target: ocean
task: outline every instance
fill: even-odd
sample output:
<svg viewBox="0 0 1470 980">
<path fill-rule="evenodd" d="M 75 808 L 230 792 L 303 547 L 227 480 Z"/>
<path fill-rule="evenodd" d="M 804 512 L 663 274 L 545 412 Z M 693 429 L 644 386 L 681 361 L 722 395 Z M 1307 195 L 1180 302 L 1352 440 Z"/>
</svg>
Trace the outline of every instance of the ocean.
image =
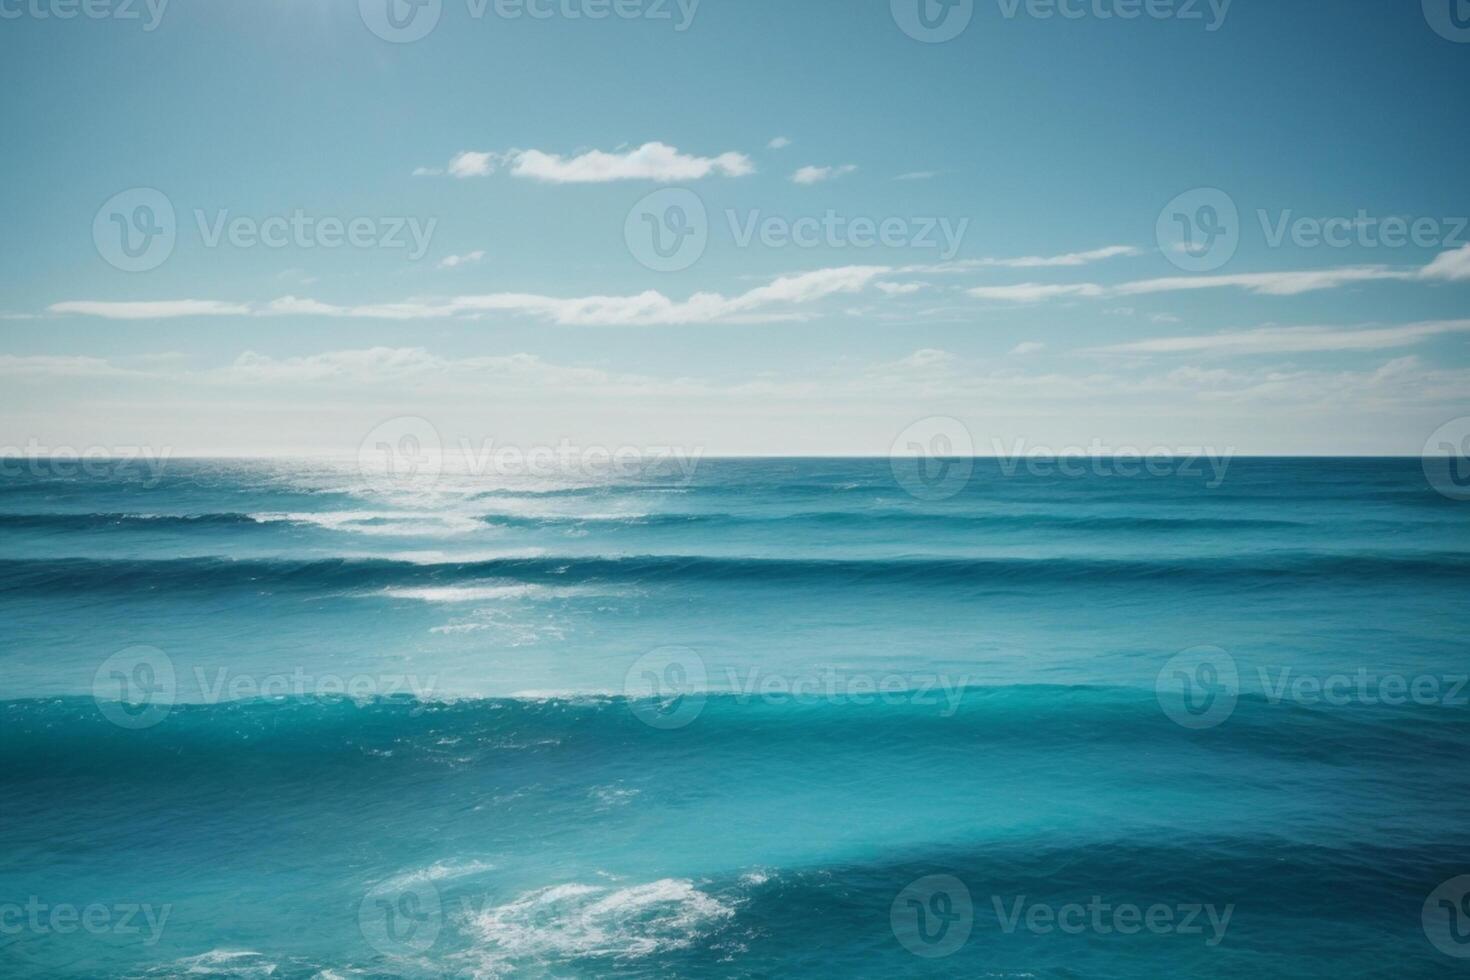
<svg viewBox="0 0 1470 980">
<path fill-rule="evenodd" d="M 1436 492 L 1418 459 L 1240 459 L 1226 466 L 1060 467 L 986 459 L 916 476 L 886 459 L 701 460 L 691 471 L 655 463 L 603 471 L 378 474 L 345 460 L 7 462 L 0 488 L 0 975 L 10 978 L 829 977 L 1434 977 L 1470 970 L 1470 659 L 1466 650 L 1470 504 Z"/>
</svg>

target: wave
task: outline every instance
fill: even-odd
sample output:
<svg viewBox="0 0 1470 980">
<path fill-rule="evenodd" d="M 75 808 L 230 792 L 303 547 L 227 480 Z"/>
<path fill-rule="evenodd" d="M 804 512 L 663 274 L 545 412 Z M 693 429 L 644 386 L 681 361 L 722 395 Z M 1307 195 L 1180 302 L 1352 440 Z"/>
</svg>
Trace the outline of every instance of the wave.
<svg viewBox="0 0 1470 980">
<path fill-rule="evenodd" d="M 0 559 L 0 593 L 55 594 L 90 591 L 175 593 L 230 588 L 264 591 L 423 588 L 499 580 L 545 584 L 629 583 L 644 584 L 696 582 L 752 586 L 802 584 L 841 586 L 873 585 L 985 589 L 1035 585 L 1159 583 L 1181 585 L 1229 584 L 1237 588 L 1268 587 L 1276 583 L 1328 581 L 1373 583 L 1470 579 L 1470 555 L 1461 552 L 1339 553 L 1295 551 L 1249 556 L 1156 559 L 994 558 L 809 559 L 784 557 L 726 557 L 685 555 L 601 556 L 547 556 L 429 564 L 370 558 L 232 560 L 220 557 L 161 559 Z"/>
<path fill-rule="evenodd" d="M 468 926 L 475 943 L 465 956 L 478 961 L 479 968 L 495 975 L 527 960 L 543 965 L 590 959 L 642 959 L 655 954 L 690 948 L 711 927 L 735 915 L 734 903 L 711 896 L 686 879 L 663 879 L 649 883 L 622 887 L 569 883 L 533 890 L 505 904 L 472 914 Z"/>
</svg>

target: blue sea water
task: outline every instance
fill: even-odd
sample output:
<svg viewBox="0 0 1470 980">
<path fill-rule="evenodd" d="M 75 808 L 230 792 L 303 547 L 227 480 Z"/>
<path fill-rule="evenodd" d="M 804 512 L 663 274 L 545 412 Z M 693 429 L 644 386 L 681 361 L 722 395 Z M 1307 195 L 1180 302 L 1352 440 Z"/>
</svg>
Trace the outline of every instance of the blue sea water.
<svg viewBox="0 0 1470 980">
<path fill-rule="evenodd" d="M 1470 505 L 1435 493 L 1416 459 L 1233 459 L 1226 471 L 1064 475 L 982 460 L 954 496 L 915 498 L 885 460 L 704 460 L 690 478 L 658 466 L 632 474 L 441 476 L 385 483 L 344 462 L 170 460 L 162 469 L 11 464 L 0 491 L 0 976 L 95 978 L 232 977 L 1177 977 L 1455 976 L 1470 970 L 1470 884 L 1470 716 L 1465 624 L 1470 573 Z"/>
</svg>

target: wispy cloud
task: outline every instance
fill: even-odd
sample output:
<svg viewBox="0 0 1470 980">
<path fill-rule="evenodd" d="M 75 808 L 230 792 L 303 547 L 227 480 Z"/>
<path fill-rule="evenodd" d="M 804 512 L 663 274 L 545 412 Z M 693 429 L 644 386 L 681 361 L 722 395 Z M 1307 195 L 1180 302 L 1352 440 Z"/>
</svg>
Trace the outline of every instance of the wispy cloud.
<svg viewBox="0 0 1470 980">
<path fill-rule="evenodd" d="M 965 290 L 967 294 L 980 299 L 1026 303 L 1059 298 L 1094 297 L 1104 295 L 1105 289 L 1094 284 L 1045 284 L 1032 282 L 1002 286 L 976 287 Z"/>
<path fill-rule="evenodd" d="M 209 300 L 166 300 L 161 301 L 108 302 L 104 301 L 67 301 L 51 305 L 46 312 L 60 315 L 73 314 L 119 320 L 165 319 L 198 316 L 246 315 L 252 312 L 250 305 Z"/>
<path fill-rule="evenodd" d="M 452 269 L 471 264 L 477 264 L 484 258 L 485 252 L 481 250 L 475 250 L 461 255 L 449 255 L 442 259 L 438 264 L 441 269 Z"/>
<path fill-rule="evenodd" d="M 898 296 L 915 294 L 925 288 L 928 284 L 920 282 L 895 282 L 881 281 L 874 284 L 876 289 L 888 296 Z"/>
<path fill-rule="evenodd" d="M 1339 288 L 1360 283 L 1388 281 L 1459 281 L 1470 278 L 1470 246 L 1455 251 L 1443 253 L 1423 268 L 1405 268 L 1382 265 L 1360 265 L 1317 270 L 1162 277 L 1107 286 L 1092 282 L 1048 285 L 1025 283 L 1012 286 L 980 287 L 967 290 L 969 295 L 982 299 L 1034 301 L 1061 297 L 1096 296 L 1132 296 L 1227 288 L 1239 289 L 1257 295 L 1286 297 Z M 993 260 L 971 260 L 967 265 L 1002 264 Z M 927 266 L 929 272 L 954 270 Z M 918 271 L 919 267 L 898 271 Z"/>
<path fill-rule="evenodd" d="M 226 315 L 303 316 L 366 319 L 406 320 L 475 317 L 490 313 L 520 315 L 568 326 L 641 326 L 713 323 L 751 323 L 806 319 L 810 315 L 796 308 L 838 294 L 859 292 L 891 269 L 877 266 L 847 266 L 780 277 L 765 285 L 734 296 L 705 292 L 678 302 L 653 289 L 635 295 L 562 298 L 533 294 L 509 293 L 459 296 L 444 300 L 414 300 L 382 304 L 341 305 L 292 296 L 283 297 L 262 305 L 192 301 L 125 302 L 68 301 L 48 307 L 51 313 L 85 315 L 124 320 Z"/>
<path fill-rule="evenodd" d="M 1444 252 L 1437 257 L 1422 270 L 1421 274 L 1424 278 L 1448 281 L 1461 281 L 1470 280 L 1470 245 L 1465 245 L 1456 250 Z"/>
<path fill-rule="evenodd" d="M 767 145 L 769 149 L 778 150 L 791 146 L 793 141 L 789 138 L 784 136 L 779 136 L 770 140 Z"/>
<path fill-rule="evenodd" d="M 1045 256 L 995 257 L 956 260 L 937 264 L 909 267 L 900 271 L 905 272 L 939 274 L 961 273 L 986 268 L 1009 268 L 1016 269 L 1077 267 L 1117 257 L 1132 257 L 1144 254 L 1143 250 L 1132 246 L 1113 245 L 1085 251 Z"/>
<path fill-rule="evenodd" d="M 832 179 L 855 172 L 858 168 L 854 163 L 837 166 L 804 166 L 798 169 L 791 177 L 792 182 L 801 185 L 809 185 Z"/>
<path fill-rule="evenodd" d="M 1329 326 L 1271 327 L 1193 336 L 1164 337 L 1094 348 L 1095 353 L 1150 354 L 1283 354 L 1334 351 L 1361 351 L 1397 348 L 1413 345 L 1442 334 L 1470 332 L 1470 319 L 1430 321 L 1383 327 L 1351 327 Z"/>
<path fill-rule="evenodd" d="M 533 149 L 499 153 L 492 151 L 463 151 L 455 155 L 444 169 L 420 167 L 414 175 L 431 176 L 443 173 L 459 178 L 489 177 L 503 167 L 513 176 L 555 184 L 598 183 L 632 180 L 663 182 L 696 180 L 717 174 L 738 178 L 755 172 L 754 164 L 746 154 L 732 152 L 706 157 L 683 153 L 674 147 L 660 142 L 650 142 L 630 150 L 609 152 L 593 150 L 570 156 Z"/>
</svg>

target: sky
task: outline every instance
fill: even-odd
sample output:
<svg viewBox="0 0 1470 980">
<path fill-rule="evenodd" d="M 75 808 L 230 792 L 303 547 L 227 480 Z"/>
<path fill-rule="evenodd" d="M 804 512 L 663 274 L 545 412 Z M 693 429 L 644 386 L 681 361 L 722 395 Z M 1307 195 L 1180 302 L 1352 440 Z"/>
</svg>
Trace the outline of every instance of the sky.
<svg viewBox="0 0 1470 980">
<path fill-rule="evenodd" d="M 1470 405 L 1470 6 L 1462 0 L 587 0 L 0 0 L 4 151 L 0 164 L 0 451 L 155 447 L 181 454 L 351 453 L 385 423 L 424 419 L 444 445 L 676 446 L 710 455 L 884 455 L 916 425 L 958 432 L 971 451 L 1212 449 L 1243 454 L 1409 454 Z"/>
</svg>

